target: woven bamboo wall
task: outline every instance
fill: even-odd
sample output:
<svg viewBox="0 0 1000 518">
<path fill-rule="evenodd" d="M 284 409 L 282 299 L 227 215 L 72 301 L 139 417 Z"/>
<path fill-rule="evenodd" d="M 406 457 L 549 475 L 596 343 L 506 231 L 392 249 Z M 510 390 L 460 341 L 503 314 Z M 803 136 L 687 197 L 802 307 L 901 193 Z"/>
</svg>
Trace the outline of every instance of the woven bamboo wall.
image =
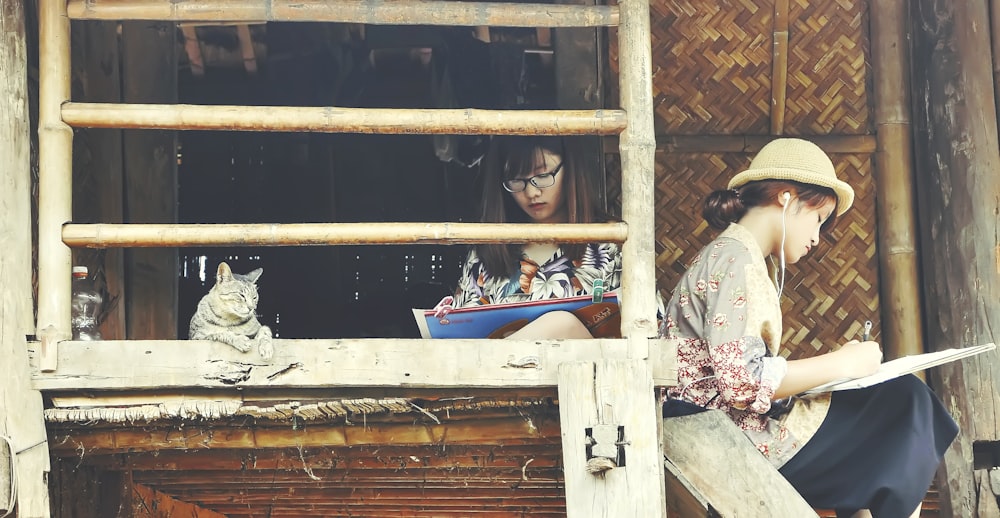
<svg viewBox="0 0 1000 518">
<path fill-rule="evenodd" d="M 724 188 L 729 178 L 747 166 L 756 149 L 734 150 L 727 136 L 766 136 L 770 133 L 774 2 L 721 1 L 708 4 L 694 0 L 652 0 L 654 120 L 658 136 L 656 209 L 658 286 L 666 298 L 698 250 L 718 234 L 700 217 L 702 199 L 713 189 Z M 785 312 L 784 343 L 791 358 L 823 352 L 860 334 L 860 321 L 870 319 L 877 323 L 879 300 L 875 205 L 871 155 L 867 153 L 831 153 L 839 176 L 852 184 L 858 196 L 853 207 L 811 256 L 788 268 L 782 305 Z M 792 137 L 872 135 L 868 66 L 867 2 L 791 0 L 784 134 Z M 620 182 L 617 155 L 608 155 L 609 200 L 620 200 Z M 664 144 L 673 136 L 696 137 L 698 152 Z M 613 71 L 617 66 L 615 38 L 609 38 Z"/>
</svg>

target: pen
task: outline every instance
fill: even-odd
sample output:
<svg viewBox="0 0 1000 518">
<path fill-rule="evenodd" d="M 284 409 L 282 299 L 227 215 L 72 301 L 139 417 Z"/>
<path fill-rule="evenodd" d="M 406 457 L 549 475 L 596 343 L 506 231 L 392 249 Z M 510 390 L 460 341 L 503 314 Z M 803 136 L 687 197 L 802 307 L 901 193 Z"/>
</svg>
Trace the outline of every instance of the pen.
<svg viewBox="0 0 1000 518">
<path fill-rule="evenodd" d="M 870 341 L 870 335 L 873 324 L 870 320 L 865 320 L 864 325 L 862 337 L 862 341 Z"/>
</svg>

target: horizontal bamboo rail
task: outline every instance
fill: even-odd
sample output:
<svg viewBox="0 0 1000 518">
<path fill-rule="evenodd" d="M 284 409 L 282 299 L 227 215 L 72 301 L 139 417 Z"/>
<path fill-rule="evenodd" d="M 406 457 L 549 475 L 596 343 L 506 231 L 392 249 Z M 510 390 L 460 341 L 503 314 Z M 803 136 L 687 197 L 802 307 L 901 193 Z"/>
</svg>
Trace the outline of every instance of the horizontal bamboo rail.
<svg viewBox="0 0 1000 518">
<path fill-rule="evenodd" d="M 656 151 L 666 153 L 741 153 L 756 154 L 765 144 L 779 137 L 768 135 L 704 135 L 698 136 L 660 135 L 656 137 Z M 861 154 L 871 154 L 876 152 L 877 142 L 875 135 L 812 135 L 805 137 L 828 153 Z M 619 140 L 613 136 L 604 138 L 604 153 L 619 153 Z"/>
<path fill-rule="evenodd" d="M 551 110 L 407 109 L 249 106 L 82 103 L 69 102 L 63 105 L 62 116 L 66 123 L 74 127 L 139 129 L 310 132 L 382 134 L 425 134 L 604 135 L 620 133 L 626 127 L 626 116 L 623 110 Z"/>
<path fill-rule="evenodd" d="M 627 235 L 627 225 L 622 223 L 576 224 L 492 224 L 470 223 L 310 223 L 306 224 L 68 224 L 63 227 L 62 237 L 65 244 L 72 247 L 108 248 L 119 247 L 235 246 L 347 245 L 352 244 L 426 244 L 523 243 L 530 241 L 554 241 L 564 243 L 599 242 L 623 242 Z"/>
<path fill-rule="evenodd" d="M 70 0 L 67 10 L 70 18 L 85 20 L 134 20 L 259 22 L 271 21 L 286 22 L 333 22 L 396 25 L 500 26 L 517 27 L 589 27 L 614 26 L 618 24 L 619 12 L 617 6 L 581 6 L 538 4 L 398 0 L 389 2 L 378 0 L 211 0 L 181 2 L 160 0 Z"/>
</svg>

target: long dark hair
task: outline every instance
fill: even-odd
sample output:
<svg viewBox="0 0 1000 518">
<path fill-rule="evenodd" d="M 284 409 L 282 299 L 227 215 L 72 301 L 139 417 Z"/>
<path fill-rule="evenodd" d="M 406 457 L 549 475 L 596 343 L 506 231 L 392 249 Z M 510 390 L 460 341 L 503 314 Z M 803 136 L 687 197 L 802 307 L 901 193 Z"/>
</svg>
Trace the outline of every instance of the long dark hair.
<svg viewBox="0 0 1000 518">
<path fill-rule="evenodd" d="M 527 223 L 532 221 L 501 184 L 505 180 L 532 175 L 535 168 L 535 162 L 539 152 L 545 150 L 560 156 L 562 160 L 562 190 L 568 223 L 589 223 L 608 220 L 606 216 L 598 207 L 587 176 L 580 168 L 578 143 L 571 138 L 555 136 L 498 136 L 493 138 L 483 164 L 483 186 L 481 223 Z M 475 247 L 476 253 L 491 276 L 508 276 L 518 268 L 523 244 L 482 244 Z M 564 253 L 573 260 L 580 260 L 585 247 L 582 243 L 561 245 Z"/>
<path fill-rule="evenodd" d="M 821 206 L 829 201 L 833 201 L 836 206 L 838 200 L 834 191 L 826 187 L 785 180 L 762 180 L 748 183 L 735 190 L 716 190 L 709 194 L 705 201 L 702 212 L 704 219 L 714 228 L 724 230 L 731 223 L 739 221 L 750 208 L 760 206 L 779 205 L 779 197 L 782 192 L 790 191 L 806 206 L 813 208 Z M 836 220 L 835 210 L 820 228 L 824 232 L 832 228 Z"/>
</svg>

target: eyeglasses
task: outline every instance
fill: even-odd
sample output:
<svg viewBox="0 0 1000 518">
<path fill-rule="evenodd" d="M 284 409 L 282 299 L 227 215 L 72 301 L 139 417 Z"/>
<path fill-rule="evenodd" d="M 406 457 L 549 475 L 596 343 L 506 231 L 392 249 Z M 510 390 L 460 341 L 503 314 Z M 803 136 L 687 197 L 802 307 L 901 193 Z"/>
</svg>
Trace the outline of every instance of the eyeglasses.
<svg viewBox="0 0 1000 518">
<path fill-rule="evenodd" d="M 535 187 L 541 189 L 554 185 L 555 181 L 555 177 L 561 170 L 563 165 L 561 161 L 552 172 L 543 173 L 526 178 L 521 178 L 502 181 L 503 186 L 508 192 L 515 193 L 524 191 L 529 183 Z"/>
</svg>

